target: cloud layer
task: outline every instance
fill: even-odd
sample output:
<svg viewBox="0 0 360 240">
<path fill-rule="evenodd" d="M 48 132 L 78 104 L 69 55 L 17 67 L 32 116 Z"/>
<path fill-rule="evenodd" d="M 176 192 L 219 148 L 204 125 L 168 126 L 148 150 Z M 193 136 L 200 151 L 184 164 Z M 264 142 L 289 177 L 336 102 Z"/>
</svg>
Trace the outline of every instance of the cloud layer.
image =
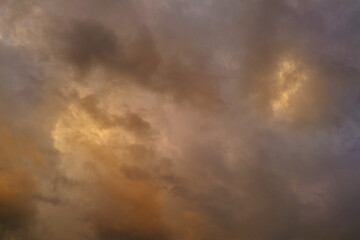
<svg viewBox="0 0 360 240">
<path fill-rule="evenodd" d="M 217 1 L 160 0 L 148 1 L 81 0 L 67 1 L 54 0 L 8 1 L 0 1 L 0 238 L 7 240 L 84 240 L 219 240 L 278 240 L 359 239 L 360 207 L 359 174 L 360 102 L 360 54 L 358 46 L 360 36 L 358 32 L 360 4 L 352 0 L 339 1 L 327 0 L 237 1 L 233 0 Z"/>
</svg>

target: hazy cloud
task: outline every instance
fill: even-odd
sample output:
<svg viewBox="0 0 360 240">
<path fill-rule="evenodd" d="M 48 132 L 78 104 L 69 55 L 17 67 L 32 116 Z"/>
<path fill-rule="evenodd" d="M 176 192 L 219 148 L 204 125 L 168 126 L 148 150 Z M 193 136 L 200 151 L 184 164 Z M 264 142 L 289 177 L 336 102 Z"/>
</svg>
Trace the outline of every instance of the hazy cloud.
<svg viewBox="0 0 360 240">
<path fill-rule="evenodd" d="M 243 0 L 163 1 L 38 0 L 34 1 L 1 1 L 0 9 L 0 238 L 7 240 L 28 239 L 153 240 L 238 239 L 271 240 L 359 239 L 359 165 L 360 112 L 358 108 L 360 99 L 358 31 L 360 5 L 354 1 Z"/>
</svg>

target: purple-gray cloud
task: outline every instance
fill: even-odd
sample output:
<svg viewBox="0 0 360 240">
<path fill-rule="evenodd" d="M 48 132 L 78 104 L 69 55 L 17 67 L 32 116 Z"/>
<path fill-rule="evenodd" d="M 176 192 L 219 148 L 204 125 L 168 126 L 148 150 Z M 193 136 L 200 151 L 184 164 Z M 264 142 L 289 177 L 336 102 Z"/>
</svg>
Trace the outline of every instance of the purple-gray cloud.
<svg viewBox="0 0 360 240">
<path fill-rule="evenodd" d="M 147 1 L 82 0 L 66 1 L 54 0 L 8 1 L 0 1 L 0 238 L 6 240 L 61 240 L 65 239 L 76 240 L 195 240 L 204 239 L 246 240 L 303 240 L 334 239 L 355 240 L 360 237 L 359 177 L 360 97 L 359 35 L 358 31 L 360 4 L 352 0 L 339 1 L 311 0 L 254 1 L 216 0 L 190 1 L 161 0 Z"/>
</svg>

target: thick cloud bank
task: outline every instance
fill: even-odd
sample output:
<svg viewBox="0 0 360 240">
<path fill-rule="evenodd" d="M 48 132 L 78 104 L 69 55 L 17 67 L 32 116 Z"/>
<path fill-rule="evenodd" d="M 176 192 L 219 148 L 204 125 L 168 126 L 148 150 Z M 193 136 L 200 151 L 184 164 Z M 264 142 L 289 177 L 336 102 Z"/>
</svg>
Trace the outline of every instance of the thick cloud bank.
<svg viewBox="0 0 360 240">
<path fill-rule="evenodd" d="M 360 240 L 360 49 L 360 2 L 353 0 L 220 0 L 138 0 L 1 0 L 0 5 L 0 239 L 9 240 L 279 240 Z"/>
</svg>

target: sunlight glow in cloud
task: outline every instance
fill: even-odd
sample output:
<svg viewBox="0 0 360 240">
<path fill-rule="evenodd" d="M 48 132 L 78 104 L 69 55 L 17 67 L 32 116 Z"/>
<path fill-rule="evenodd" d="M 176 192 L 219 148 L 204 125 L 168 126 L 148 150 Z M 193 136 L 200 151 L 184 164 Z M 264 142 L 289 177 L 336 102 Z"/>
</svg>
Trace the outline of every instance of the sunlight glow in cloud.
<svg viewBox="0 0 360 240">
<path fill-rule="evenodd" d="M 299 71 L 298 67 L 294 61 L 288 60 L 289 61 L 284 61 L 279 64 L 279 69 L 276 75 L 275 82 L 276 80 L 275 87 L 275 91 L 278 93 L 272 103 L 272 108 L 275 118 L 281 119 L 282 118 L 286 118 L 287 111 L 291 108 L 291 99 L 301 88 L 303 84 L 307 81 L 307 77 L 305 73 Z"/>
</svg>

